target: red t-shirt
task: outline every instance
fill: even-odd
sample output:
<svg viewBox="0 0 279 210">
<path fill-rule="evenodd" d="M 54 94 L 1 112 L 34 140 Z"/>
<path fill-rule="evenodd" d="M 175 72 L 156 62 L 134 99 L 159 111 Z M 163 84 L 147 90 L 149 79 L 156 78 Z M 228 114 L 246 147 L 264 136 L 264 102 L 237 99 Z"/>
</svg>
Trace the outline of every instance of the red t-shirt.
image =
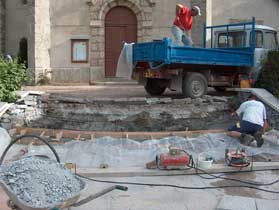
<svg viewBox="0 0 279 210">
<path fill-rule="evenodd" d="M 191 16 L 191 11 L 188 7 L 184 6 L 183 6 L 180 11 L 180 12 L 174 21 L 174 23 L 172 23 L 183 30 L 190 30 L 192 29 L 193 19 L 192 14 Z"/>
</svg>

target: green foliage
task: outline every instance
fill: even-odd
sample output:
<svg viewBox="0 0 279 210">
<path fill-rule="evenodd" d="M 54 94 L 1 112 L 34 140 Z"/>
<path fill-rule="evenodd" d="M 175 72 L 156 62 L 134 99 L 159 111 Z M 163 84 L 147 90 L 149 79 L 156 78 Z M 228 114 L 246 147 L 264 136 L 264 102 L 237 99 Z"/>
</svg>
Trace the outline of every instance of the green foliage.
<svg viewBox="0 0 279 210">
<path fill-rule="evenodd" d="M 12 60 L 14 61 L 9 61 L 5 60 L 1 55 L 0 60 L 0 101 L 11 102 L 12 102 L 16 101 L 17 97 L 16 96 L 15 91 L 20 89 L 22 85 L 27 79 L 27 77 L 26 68 L 24 64 L 19 63 L 17 59 Z"/>
<path fill-rule="evenodd" d="M 260 75 L 258 80 L 255 86 L 259 88 L 263 88 L 267 90 L 277 97 L 279 98 L 279 55 L 279 51 L 270 51 L 267 56 L 267 57 L 263 62 L 263 68 Z"/>
</svg>

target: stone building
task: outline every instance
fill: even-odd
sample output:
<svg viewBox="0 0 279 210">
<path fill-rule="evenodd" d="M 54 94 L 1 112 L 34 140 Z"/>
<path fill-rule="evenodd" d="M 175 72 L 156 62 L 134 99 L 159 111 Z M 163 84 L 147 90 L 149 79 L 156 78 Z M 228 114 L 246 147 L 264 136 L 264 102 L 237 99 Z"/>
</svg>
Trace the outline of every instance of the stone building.
<svg viewBox="0 0 279 210">
<path fill-rule="evenodd" d="M 163 38 L 168 36 L 172 37 L 170 30 L 174 16 L 176 2 L 189 6 L 198 4 L 202 10 L 202 16 L 194 19 L 194 26 L 192 36 L 197 47 L 202 45 L 203 22 L 209 25 L 230 22 L 250 18 L 254 15 L 268 25 L 279 28 L 278 18 L 279 4 L 277 0 L 248 0 L 244 1 L 240 0 L 231 1 L 227 0 L 6 0 L 6 18 L 5 52 L 14 55 L 25 55 L 29 70 L 33 73 L 33 77 L 37 80 L 42 76 L 50 76 L 53 83 L 88 83 L 93 84 L 97 81 L 107 81 L 114 80 L 117 61 L 123 42 L 140 42 Z M 265 15 L 259 12 L 264 4 Z"/>
<path fill-rule="evenodd" d="M 1 0 L 0 3 L 0 52 L 3 53 L 4 53 L 5 45 L 5 1 Z"/>
</svg>

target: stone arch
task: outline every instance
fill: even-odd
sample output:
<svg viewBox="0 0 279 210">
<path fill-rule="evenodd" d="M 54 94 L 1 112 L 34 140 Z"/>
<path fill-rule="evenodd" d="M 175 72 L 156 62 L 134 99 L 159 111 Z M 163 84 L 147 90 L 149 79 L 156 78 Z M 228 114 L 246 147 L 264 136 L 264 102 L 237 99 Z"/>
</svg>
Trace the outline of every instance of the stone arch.
<svg viewBox="0 0 279 210">
<path fill-rule="evenodd" d="M 115 0 L 111 0 L 107 2 L 102 6 L 98 16 L 99 20 L 104 20 L 105 17 L 109 10 L 113 8 L 113 7 L 122 6 L 126 7 L 132 10 L 135 14 L 139 22 L 143 21 L 144 18 L 143 11 L 142 11 L 137 3 L 134 3 L 128 0 L 124 1 Z"/>
<path fill-rule="evenodd" d="M 137 39 L 139 42 L 151 40 L 152 24 L 152 7 L 155 5 L 154 0 L 144 0 L 140 1 L 134 0 L 105 0 L 101 1 L 91 0 L 90 5 L 89 3 L 90 8 L 91 20 L 90 24 L 91 28 L 91 56 L 91 82 L 104 78 L 104 60 L 105 56 L 104 53 L 105 42 L 104 38 L 105 34 L 104 27 L 104 22 L 106 14 L 113 8 L 119 6 L 123 6 L 128 8 L 133 11 L 137 18 Z"/>
</svg>

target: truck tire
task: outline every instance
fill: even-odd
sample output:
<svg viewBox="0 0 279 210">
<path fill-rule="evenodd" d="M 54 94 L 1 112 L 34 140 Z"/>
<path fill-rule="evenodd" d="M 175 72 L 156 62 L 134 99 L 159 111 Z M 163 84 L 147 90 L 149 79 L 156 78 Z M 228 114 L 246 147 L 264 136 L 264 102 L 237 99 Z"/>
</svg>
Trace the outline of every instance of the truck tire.
<svg viewBox="0 0 279 210">
<path fill-rule="evenodd" d="M 167 80 L 159 79 L 154 79 L 151 78 L 147 79 L 147 84 L 146 82 L 145 88 L 146 92 L 152 96 L 155 96 L 162 95 L 166 89 L 168 84 Z"/>
<path fill-rule="evenodd" d="M 183 78 L 182 87 L 182 92 L 184 97 L 198 98 L 206 94 L 207 92 L 207 81 L 204 75 L 200 73 L 189 73 Z"/>
</svg>

